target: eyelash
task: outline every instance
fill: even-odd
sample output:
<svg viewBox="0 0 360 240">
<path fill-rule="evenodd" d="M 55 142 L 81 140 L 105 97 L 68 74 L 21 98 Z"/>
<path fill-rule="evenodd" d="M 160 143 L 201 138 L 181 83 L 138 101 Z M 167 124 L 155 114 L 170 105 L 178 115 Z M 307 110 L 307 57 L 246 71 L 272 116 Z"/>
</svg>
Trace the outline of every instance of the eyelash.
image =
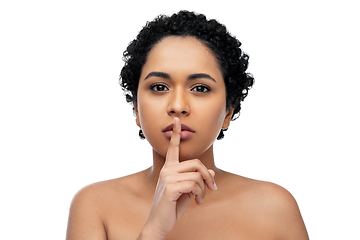
<svg viewBox="0 0 360 240">
<path fill-rule="evenodd" d="M 205 85 L 198 85 L 194 86 L 191 90 L 192 90 L 196 88 L 202 88 L 203 91 L 195 91 L 197 92 L 206 93 L 204 92 L 209 92 L 211 90 L 210 87 L 209 87 Z"/>
<path fill-rule="evenodd" d="M 167 86 L 163 84 L 157 83 L 152 85 L 151 84 L 150 89 L 156 92 L 160 92 L 165 91 L 169 90 Z M 194 90 L 196 88 L 200 88 L 203 90 L 201 91 L 194 91 L 197 92 L 203 93 L 211 91 L 210 87 L 209 87 L 205 85 L 197 85 L 191 88 L 191 90 Z M 159 90 L 154 89 L 159 87 L 163 87 L 167 89 L 165 90 L 164 89 L 162 90 L 157 89 Z"/>
<path fill-rule="evenodd" d="M 169 90 L 167 86 L 163 84 L 162 84 L 157 83 L 152 85 L 151 84 L 150 89 L 156 92 L 162 92 L 158 90 L 155 90 L 156 87 L 164 87 L 168 90 Z M 162 91 L 164 91 L 163 89 Z"/>
</svg>

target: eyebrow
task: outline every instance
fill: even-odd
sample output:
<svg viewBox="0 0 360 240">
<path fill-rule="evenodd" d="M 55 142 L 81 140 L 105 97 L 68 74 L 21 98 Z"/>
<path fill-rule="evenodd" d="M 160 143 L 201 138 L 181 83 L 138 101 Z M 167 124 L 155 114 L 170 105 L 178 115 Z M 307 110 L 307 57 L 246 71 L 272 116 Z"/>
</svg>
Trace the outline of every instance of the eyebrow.
<svg viewBox="0 0 360 240">
<path fill-rule="evenodd" d="M 204 73 L 196 73 L 188 76 L 188 80 L 193 80 L 201 78 L 209 79 L 215 82 L 216 82 L 216 80 L 208 74 Z M 166 79 L 170 79 L 170 75 L 167 73 L 163 72 L 159 72 L 155 71 L 156 72 L 151 72 L 146 76 L 144 80 L 145 80 L 151 77 L 158 77 Z"/>
<path fill-rule="evenodd" d="M 216 80 L 208 74 L 204 73 L 195 73 L 197 74 L 193 74 L 189 75 L 188 80 L 192 80 L 202 78 L 209 79 L 215 82 L 216 82 Z"/>
<path fill-rule="evenodd" d="M 145 77 L 144 81 L 145 80 L 151 77 L 158 77 L 168 79 L 170 79 L 170 75 L 168 73 L 160 72 L 151 72 Z"/>
</svg>

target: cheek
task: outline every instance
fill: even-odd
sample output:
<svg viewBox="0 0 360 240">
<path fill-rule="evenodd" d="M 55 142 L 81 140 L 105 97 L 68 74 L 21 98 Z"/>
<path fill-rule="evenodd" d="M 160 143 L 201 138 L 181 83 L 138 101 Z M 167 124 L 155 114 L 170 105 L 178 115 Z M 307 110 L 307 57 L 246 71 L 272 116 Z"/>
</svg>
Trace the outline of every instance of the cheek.
<svg viewBox="0 0 360 240">
<path fill-rule="evenodd" d="M 139 120 L 142 127 L 144 128 L 146 127 L 155 121 L 159 118 L 159 114 L 162 107 L 161 105 L 162 103 L 153 98 L 149 98 L 145 96 L 139 96 L 138 101 L 138 108 Z"/>
<path fill-rule="evenodd" d="M 139 114 L 141 127 L 147 142 L 152 146 L 153 150 L 157 152 L 161 156 L 165 158 L 169 142 L 162 133 L 162 128 L 170 123 L 161 121 L 163 118 L 163 113 L 159 110 L 164 106 L 154 105 L 158 107 L 156 108 L 151 107 L 155 103 L 148 102 L 141 104 Z"/>
<path fill-rule="evenodd" d="M 217 137 L 222 127 L 226 114 L 226 103 L 221 98 L 217 101 L 209 101 L 203 104 L 198 105 L 196 111 L 196 113 L 194 112 L 196 115 L 196 119 L 198 119 L 201 124 L 197 126 L 202 129 L 202 134 L 204 134 L 205 135 L 207 139 L 211 139 L 215 140 Z"/>
<path fill-rule="evenodd" d="M 160 140 L 162 136 L 161 134 L 162 128 L 165 123 L 161 123 L 160 120 L 163 119 L 164 113 L 164 101 L 158 101 L 153 98 L 138 98 L 138 116 L 141 127 L 144 134 L 146 138 L 151 145 L 156 144 L 156 142 Z"/>
<path fill-rule="evenodd" d="M 218 98 L 210 100 L 198 105 L 197 108 L 198 110 L 195 112 L 201 112 L 201 116 L 203 116 L 204 122 L 208 122 L 210 125 L 215 126 L 221 126 L 225 117 L 226 113 L 226 101 L 222 97 L 218 97 Z"/>
</svg>

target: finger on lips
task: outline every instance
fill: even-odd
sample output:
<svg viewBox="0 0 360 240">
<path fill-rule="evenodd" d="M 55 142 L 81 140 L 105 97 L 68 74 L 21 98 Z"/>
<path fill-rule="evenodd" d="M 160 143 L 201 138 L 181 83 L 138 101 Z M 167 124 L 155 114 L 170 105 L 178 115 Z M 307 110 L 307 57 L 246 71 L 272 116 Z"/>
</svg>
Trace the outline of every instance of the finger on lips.
<svg viewBox="0 0 360 240">
<path fill-rule="evenodd" d="M 213 178 L 215 176 L 215 172 L 206 168 L 200 160 L 196 159 L 185 161 L 179 164 L 179 155 L 181 126 L 181 122 L 179 118 L 175 117 L 174 119 L 173 132 L 170 141 L 167 153 L 164 167 L 166 166 L 168 172 L 165 175 L 169 174 L 170 172 L 177 173 L 181 173 L 172 181 L 177 181 L 182 186 L 188 186 L 195 188 L 191 185 L 197 185 L 196 191 L 192 193 L 196 195 L 195 199 L 197 203 L 200 204 L 203 202 L 205 194 L 205 183 L 208 188 L 212 190 L 216 190 L 217 188 Z"/>
<path fill-rule="evenodd" d="M 181 135 L 180 137 L 181 131 L 181 126 L 180 119 L 175 117 L 174 119 L 173 132 L 171 136 L 170 142 L 167 153 L 166 157 L 166 161 L 165 163 L 167 166 L 170 162 L 172 164 L 179 163 L 179 153 L 180 141 Z"/>
</svg>

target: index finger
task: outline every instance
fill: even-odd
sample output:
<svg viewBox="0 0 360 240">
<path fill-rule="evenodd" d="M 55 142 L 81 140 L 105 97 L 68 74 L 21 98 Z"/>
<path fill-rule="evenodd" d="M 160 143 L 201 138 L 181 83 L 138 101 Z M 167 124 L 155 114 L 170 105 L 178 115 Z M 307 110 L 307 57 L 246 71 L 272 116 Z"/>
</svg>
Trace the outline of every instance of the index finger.
<svg viewBox="0 0 360 240">
<path fill-rule="evenodd" d="M 165 165 L 171 165 L 179 163 L 179 153 L 180 141 L 181 135 L 180 137 L 181 131 L 181 126 L 180 119 L 176 117 L 174 119 L 173 131 L 171 137 L 169 146 L 167 152 L 166 158 Z"/>
</svg>

